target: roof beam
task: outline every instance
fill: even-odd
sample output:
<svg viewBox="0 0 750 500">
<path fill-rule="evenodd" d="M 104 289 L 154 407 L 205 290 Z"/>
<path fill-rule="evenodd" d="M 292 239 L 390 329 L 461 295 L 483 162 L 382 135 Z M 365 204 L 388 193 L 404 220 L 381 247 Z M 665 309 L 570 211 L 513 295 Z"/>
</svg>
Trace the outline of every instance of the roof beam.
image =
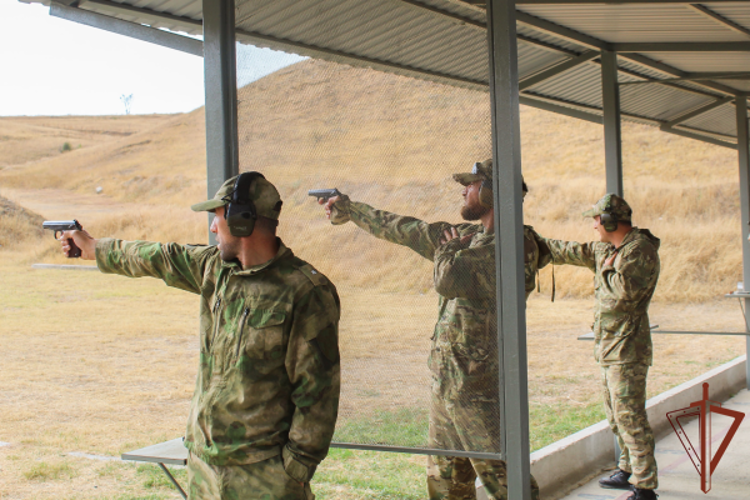
<svg viewBox="0 0 750 500">
<path fill-rule="evenodd" d="M 203 56 L 203 42 L 197 39 L 142 25 L 74 7 L 66 6 L 53 1 L 50 5 L 50 15 L 96 28 L 137 39 L 201 57 Z"/>
<path fill-rule="evenodd" d="M 746 42 L 637 42 L 615 43 L 611 44 L 614 51 L 619 52 L 723 52 L 745 52 L 750 51 L 750 41 Z"/>
<path fill-rule="evenodd" d="M 658 84 L 685 92 L 715 98 L 719 97 L 715 93 L 701 89 L 692 88 L 683 86 L 669 80 L 670 79 L 661 80 L 650 77 L 629 69 L 622 68 L 618 68 L 618 72 L 627 75 L 643 79 L 642 81 L 632 82 L 622 82 L 617 85 L 652 84 Z"/>
<path fill-rule="evenodd" d="M 453 21 L 456 24 L 483 31 L 486 31 L 486 23 L 472 19 L 428 5 L 417 0 L 400 0 L 400 2 L 406 5 L 415 7 L 422 12 L 430 13 L 445 19 Z"/>
<path fill-rule="evenodd" d="M 86 0 L 83 4 L 93 4 L 98 5 L 112 9 L 119 13 L 143 15 L 149 16 L 167 23 L 184 25 L 187 31 L 188 28 L 196 29 L 202 33 L 202 20 L 197 20 L 190 18 L 175 15 L 146 8 L 136 7 L 126 4 L 122 4 L 109 0 Z"/>
<path fill-rule="evenodd" d="M 519 90 L 524 90 L 542 82 L 550 78 L 563 72 L 585 63 L 599 56 L 599 52 L 591 50 L 593 51 L 587 51 L 579 55 L 541 72 L 526 78 L 519 82 Z"/>
<path fill-rule="evenodd" d="M 627 53 L 618 54 L 618 56 L 636 63 L 662 72 L 662 73 L 681 78 L 687 77 L 689 73 L 678 69 L 662 62 L 654 60 L 641 54 Z M 694 84 L 710 90 L 717 91 L 723 94 L 734 96 L 741 92 L 739 90 L 716 82 L 697 82 Z"/>
<path fill-rule="evenodd" d="M 601 125 L 603 120 L 602 116 L 587 112 L 563 106 L 550 102 L 541 100 L 524 95 L 520 95 L 519 98 L 521 104 L 556 113 L 590 122 L 599 124 Z"/>
<path fill-rule="evenodd" d="M 662 125 L 662 127 L 671 127 L 712 110 L 732 101 L 732 97 L 726 97 L 719 99 L 717 99 L 694 110 L 672 118 Z"/>
<path fill-rule="evenodd" d="M 750 79 L 750 72 L 736 73 L 688 73 L 688 76 L 682 78 L 654 79 L 650 79 L 645 81 L 629 82 L 622 82 L 618 85 L 634 85 L 654 83 L 660 83 L 686 81 L 720 80 L 745 80 Z"/>
<path fill-rule="evenodd" d="M 691 4 L 690 8 L 717 22 L 721 25 L 735 32 L 742 34 L 746 36 L 750 36 L 750 30 L 719 14 L 700 4 Z"/>
<path fill-rule="evenodd" d="M 684 137 L 697 140 L 711 144 L 729 148 L 737 150 L 737 145 L 735 144 L 698 133 L 692 132 L 688 130 L 665 127 L 660 127 L 661 131 Z"/>
<path fill-rule="evenodd" d="M 546 20 L 526 13 L 522 11 L 517 11 L 517 21 L 521 23 L 534 27 L 535 29 L 555 35 L 585 46 L 591 49 L 602 50 L 613 50 L 612 44 L 571 29 Z"/>
</svg>

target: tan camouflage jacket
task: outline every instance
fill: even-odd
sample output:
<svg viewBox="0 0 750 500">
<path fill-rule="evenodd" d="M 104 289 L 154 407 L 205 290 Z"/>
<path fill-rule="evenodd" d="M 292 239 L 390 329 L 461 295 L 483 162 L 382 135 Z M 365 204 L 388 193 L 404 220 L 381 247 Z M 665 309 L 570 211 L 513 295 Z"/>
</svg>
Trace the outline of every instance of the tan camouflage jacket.
<svg viewBox="0 0 750 500">
<path fill-rule="evenodd" d="M 200 294 L 200 365 L 189 415 L 185 443 L 186 447 L 208 464 L 219 466 L 249 464 L 282 454 L 287 472 L 298 481 L 308 482 L 317 465 L 326 455 L 334 430 L 339 401 L 340 371 L 338 343 L 339 300 L 334 284 L 281 243 L 277 255 L 266 263 L 243 270 L 238 262 L 226 263 L 221 260 L 217 247 L 101 239 L 96 247 L 96 259 L 100 271 L 132 277 L 150 276 L 162 279 L 167 285 Z"/>
<path fill-rule="evenodd" d="M 453 400 L 469 397 L 472 401 L 496 401 L 498 396 L 497 376 L 498 372 L 495 301 L 495 233 L 485 233 L 483 225 L 465 223 L 454 225 L 446 222 L 428 223 L 412 217 L 407 217 L 376 209 L 368 205 L 343 198 L 335 204 L 339 212 L 335 223 L 342 223 L 350 219 L 361 228 L 379 238 L 408 247 L 434 263 L 434 279 L 436 290 L 439 294 L 439 318 L 434 330 L 429 363 L 433 375 L 440 385 L 441 396 Z M 527 225 L 524 229 L 526 257 L 526 297 L 533 291 L 539 253 L 533 230 Z M 458 238 L 441 246 L 440 240 L 445 230 L 455 226 L 460 236 L 473 235 L 465 245 Z"/>
<path fill-rule="evenodd" d="M 637 363 L 652 364 L 652 346 L 648 313 L 649 305 L 657 284 L 660 268 L 658 252 L 660 241 L 647 230 L 634 227 L 625 237 L 612 265 L 606 267 L 605 262 L 616 251 L 612 244 L 599 242 L 580 243 L 541 238 L 539 242 L 542 254 L 542 267 L 551 259 L 554 264 L 568 264 L 587 267 L 595 273 L 594 283 L 596 304 L 593 329 L 595 337 L 595 359 L 603 366 L 618 364 Z"/>
</svg>

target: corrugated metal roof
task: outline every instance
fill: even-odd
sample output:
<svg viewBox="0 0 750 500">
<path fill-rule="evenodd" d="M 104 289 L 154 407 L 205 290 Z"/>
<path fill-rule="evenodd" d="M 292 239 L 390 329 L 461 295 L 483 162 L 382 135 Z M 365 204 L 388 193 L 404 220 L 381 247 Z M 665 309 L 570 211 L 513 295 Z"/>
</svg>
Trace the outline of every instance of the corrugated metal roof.
<svg viewBox="0 0 750 500">
<path fill-rule="evenodd" d="M 746 41 L 747 37 L 727 29 L 704 15 L 693 9 L 687 4 L 659 4 L 654 1 L 655 5 L 646 4 L 616 5 L 595 4 L 577 5 L 572 4 L 560 5 L 521 5 L 520 10 L 555 23 L 612 43 L 641 41 L 642 42 L 671 42 L 694 41 L 708 42 L 731 41 Z"/>
<path fill-rule="evenodd" d="M 750 42 L 750 2 L 711 2 L 701 6 L 679 3 L 628 4 L 626 0 L 619 0 L 619 4 L 519 4 L 521 21 L 518 25 L 519 79 L 542 75 L 550 77 L 522 91 L 523 96 L 598 115 L 601 109 L 601 73 L 599 59 L 592 59 L 554 75 L 554 67 L 592 49 L 607 48 L 619 43 L 649 43 L 648 51 L 619 56 L 620 81 L 670 80 L 660 84 L 621 85 L 622 107 L 625 118 L 660 125 L 724 96 L 750 91 L 750 80 L 725 79 L 691 81 L 691 73 L 733 73 L 750 71 L 750 50 L 720 52 L 663 50 L 659 43 Z M 488 74 L 485 9 L 459 0 L 237 0 L 236 21 L 239 41 L 319 58 L 476 89 L 487 89 Z M 201 34 L 202 0 L 80 0 L 76 8 L 136 23 L 178 32 Z M 709 137 L 726 139 L 737 131 L 732 103 L 727 104 L 680 124 Z M 49 0 L 26 0 L 31 2 L 49 4 Z"/>
</svg>

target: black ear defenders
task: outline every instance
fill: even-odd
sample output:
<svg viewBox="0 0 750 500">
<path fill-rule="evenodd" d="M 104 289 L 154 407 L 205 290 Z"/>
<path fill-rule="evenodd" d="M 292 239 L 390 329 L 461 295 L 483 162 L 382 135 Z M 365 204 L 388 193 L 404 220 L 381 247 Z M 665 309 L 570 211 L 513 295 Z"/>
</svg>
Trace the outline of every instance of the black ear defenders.
<svg viewBox="0 0 750 500">
<path fill-rule="evenodd" d="M 609 232 L 613 232 L 617 230 L 619 221 L 615 215 L 611 213 L 611 205 L 608 204 L 605 208 L 602 214 L 600 214 L 600 224 L 604 227 L 605 231 Z"/>
<path fill-rule="evenodd" d="M 249 188 L 252 182 L 258 178 L 265 178 L 260 172 L 244 172 L 237 177 L 234 188 L 230 201 L 226 207 L 224 216 L 231 234 L 236 237 L 241 237 L 250 236 L 253 232 L 257 216 L 256 208 L 249 196 Z"/>
</svg>

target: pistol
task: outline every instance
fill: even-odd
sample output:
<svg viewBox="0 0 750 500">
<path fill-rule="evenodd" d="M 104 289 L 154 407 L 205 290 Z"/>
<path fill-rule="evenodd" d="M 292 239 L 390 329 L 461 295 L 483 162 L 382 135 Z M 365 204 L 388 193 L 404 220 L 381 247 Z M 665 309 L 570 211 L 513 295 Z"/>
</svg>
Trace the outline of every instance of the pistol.
<svg viewBox="0 0 750 500">
<path fill-rule="evenodd" d="M 336 188 L 331 189 L 321 189 L 309 190 L 308 193 L 309 196 L 313 196 L 320 200 L 326 201 L 330 198 L 336 196 L 341 196 L 342 194 Z"/>
<path fill-rule="evenodd" d="M 59 221 L 43 221 L 43 229 L 51 230 L 54 231 L 54 235 L 55 239 L 58 239 L 58 233 L 69 230 L 81 230 L 83 229 L 79 222 L 75 220 Z M 68 239 L 68 244 L 70 245 L 71 249 L 68 256 L 70 258 L 77 258 L 81 256 L 81 250 L 75 244 L 72 239 Z"/>
</svg>

